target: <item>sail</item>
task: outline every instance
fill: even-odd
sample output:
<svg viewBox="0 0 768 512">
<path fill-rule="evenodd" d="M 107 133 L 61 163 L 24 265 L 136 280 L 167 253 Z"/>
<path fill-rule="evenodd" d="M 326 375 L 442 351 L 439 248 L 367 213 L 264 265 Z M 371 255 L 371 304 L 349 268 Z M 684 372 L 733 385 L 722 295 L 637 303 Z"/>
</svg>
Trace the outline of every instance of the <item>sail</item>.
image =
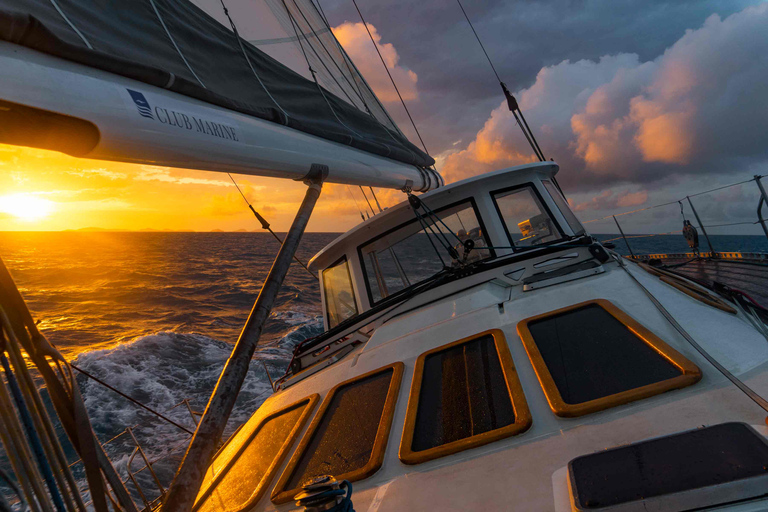
<svg viewBox="0 0 768 512">
<path fill-rule="evenodd" d="M 29 87 L 37 88 L 36 96 L 58 93 L 66 97 L 68 106 L 95 100 L 98 105 L 57 108 L 47 99 L 31 106 L 91 121 L 103 142 L 92 154 L 81 149 L 82 156 L 129 161 L 147 161 L 140 153 L 145 148 L 128 134 L 108 138 L 119 130 L 100 114 L 97 108 L 110 109 L 109 98 L 97 90 L 110 75 L 126 78 L 117 108 L 134 107 L 145 123 L 152 121 L 222 139 L 216 143 L 236 142 L 249 127 L 258 141 L 250 146 L 264 148 L 265 158 L 254 152 L 254 173 L 279 176 L 292 165 L 288 153 L 328 153 L 330 163 L 345 162 L 345 177 L 337 181 L 400 187 L 403 181 L 439 181 L 433 171 L 424 170 L 435 161 L 406 139 L 334 37 L 326 20 L 311 0 L 179 0 L 0 0 L 0 39 L 13 45 L 0 45 L 0 56 L 8 57 L 2 66 L 15 72 L 0 79 L 0 101 L 29 106 Z M 208 162 L 190 149 L 182 157 L 164 158 L 161 149 L 151 148 L 154 163 L 218 170 L 242 171 L 245 166 L 222 158 Z M 221 147 L 211 150 L 234 159 L 239 150 L 246 159 L 248 149 Z M 136 125 L 141 119 L 130 119 L 137 132 L 162 133 L 159 126 Z M 21 65 L 22 58 L 48 68 L 47 74 L 40 74 L 38 68 Z M 398 176 L 394 181 L 381 178 L 390 168 Z M 334 143 L 326 149 L 315 143 L 317 138 Z M 273 125 L 269 130 L 251 120 L 266 121 Z M 19 45 L 35 51 L 27 55 L 16 50 Z M 61 61 L 73 63 L 75 69 L 60 65 Z M 101 83 L 86 83 L 85 79 L 100 79 Z M 417 172 L 405 170 L 405 166 L 416 166 Z M 147 88 L 130 87 L 135 83 L 145 84 Z M 353 148 L 356 152 L 343 151 L 339 146 Z M 356 180 L 355 165 L 362 173 Z M 84 77 L 79 85 L 74 74 Z M 308 167 L 298 158 L 305 172 Z"/>
</svg>

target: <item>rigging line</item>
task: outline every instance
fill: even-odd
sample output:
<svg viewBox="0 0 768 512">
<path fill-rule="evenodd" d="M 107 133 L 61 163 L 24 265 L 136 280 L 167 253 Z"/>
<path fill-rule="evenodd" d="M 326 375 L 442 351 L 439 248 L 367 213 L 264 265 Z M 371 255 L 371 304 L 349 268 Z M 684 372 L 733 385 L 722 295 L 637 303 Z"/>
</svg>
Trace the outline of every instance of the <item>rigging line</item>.
<svg viewBox="0 0 768 512">
<path fill-rule="evenodd" d="M 356 206 L 361 216 L 361 218 L 364 222 L 366 220 L 365 215 L 364 217 L 362 209 L 360 209 L 359 205 L 354 196 L 349 185 L 345 185 Z"/>
<path fill-rule="evenodd" d="M 362 187 L 363 186 L 359 186 L 360 189 L 368 205 L 368 206 L 375 217 L 375 212 L 369 200 Z"/>
<path fill-rule="evenodd" d="M 325 52 L 331 60 L 342 76 L 362 102 L 366 109 L 370 112 L 364 98 L 362 96 L 361 91 L 357 90 L 353 84 L 350 81 L 323 42 L 309 21 L 296 0 L 293 0 L 293 4 L 301 15 L 317 41 L 318 41 Z M 333 75 L 324 63 L 323 64 L 331 75 Z M 345 95 L 352 101 L 348 94 L 344 91 Z M 318 54 L 318 59 L 322 61 Z"/>
<path fill-rule="evenodd" d="M 546 159 L 542 151 L 521 110 L 515 98 L 509 91 L 499 75 L 484 45 L 481 40 L 460 0 L 456 0 L 489 64 L 497 80 L 501 86 L 508 103 L 509 110 L 512 112 L 518 125 L 523 132 L 531 147 L 539 160 L 544 162 Z M 517 116 L 515 111 L 520 112 L 521 123 Z"/>
<path fill-rule="evenodd" d="M 362 74 L 347 54 L 331 29 L 320 0 L 316 0 L 317 7 L 325 23 L 327 28 L 331 34 L 348 68 L 354 68 L 354 73 L 350 70 L 353 75 L 353 79 L 356 76 L 371 94 L 371 98 L 378 106 L 378 107 L 391 124 L 393 130 L 405 138 L 405 136 L 390 115 L 373 91 L 371 87 L 367 82 Z M 385 126 L 369 109 L 369 113 L 381 124 L 385 127 L 388 134 L 395 142 L 404 147 L 401 142 L 394 138 L 389 127 Z M 413 153 L 410 149 L 409 152 Z"/>
<path fill-rule="evenodd" d="M 356 0 L 351 0 L 356 9 L 374 47 L 390 80 L 411 123 L 424 149 L 425 153 L 430 154 L 408 108 L 398 88 L 374 39 L 366 21 L 365 20 L 357 4 Z"/>
<path fill-rule="evenodd" d="M 619 265 L 645 294 L 657 309 L 665 318 L 693 348 L 697 350 L 706 360 L 737 387 L 754 402 L 765 411 L 768 412 L 768 402 L 760 395 L 737 377 L 726 368 L 714 357 L 708 352 L 678 323 L 674 317 L 663 305 L 630 271 L 620 257 L 613 255 Z"/>
<path fill-rule="evenodd" d="M 138 406 L 182 430 L 191 435 L 195 434 L 185 427 L 177 423 L 171 419 L 145 405 L 137 400 L 120 391 L 86 371 L 69 362 L 70 366 L 82 374 L 114 392 Z"/>
<path fill-rule="evenodd" d="M 242 43 L 242 39 L 239 35 L 237 28 L 229 13 L 228 9 L 225 4 L 224 0 L 220 0 L 224 12 L 230 23 L 233 32 L 236 38 L 247 63 L 252 72 L 262 87 L 269 97 L 281 111 L 285 117 L 285 124 L 287 125 L 290 117 L 287 113 L 272 95 L 263 82 L 253 66 Z"/>
<path fill-rule="evenodd" d="M 694 194 L 689 195 L 688 197 L 693 197 L 724 189 L 727 188 L 743 184 L 753 181 L 762 177 L 763 176 L 757 176 L 750 179 L 715 188 Z M 681 202 L 683 200 L 681 199 L 638 209 L 614 215 L 617 216 L 621 216 L 640 212 L 656 208 L 670 205 Z M 582 224 L 594 222 L 611 218 L 612 214 L 607 216 L 582 222 Z"/>
<path fill-rule="evenodd" d="M 207 88 L 205 85 L 195 72 L 179 47 L 176 42 L 165 23 L 156 5 L 155 4 L 154 0 L 149 0 L 149 4 L 150 3 L 156 15 L 167 35 L 174 47 L 186 66 L 195 78 L 200 84 L 203 88 Z"/>
<path fill-rule="evenodd" d="M 230 173 L 227 173 L 233 183 L 248 207 L 253 213 L 262 226 L 262 228 L 266 230 L 282 245 L 283 241 L 271 228 L 269 222 L 257 212 L 248 200 Z M 318 277 L 294 254 L 293 258 L 298 263 L 314 278 Z"/>
<path fill-rule="evenodd" d="M 502 81 L 496 69 L 485 48 L 474 27 L 463 6 L 460 0 L 456 0 L 461 10 L 476 38 L 492 69 L 498 81 L 502 84 Z"/>
<path fill-rule="evenodd" d="M 317 72 L 312 67 L 310 61 L 299 36 L 298 28 L 298 24 L 287 6 L 285 0 L 281 1 L 287 13 L 291 24 L 293 28 L 306 62 L 315 84 L 318 90 L 325 101 L 331 112 L 339 123 L 350 132 L 366 141 L 367 139 L 346 125 L 338 116 L 325 94 L 317 79 Z M 319 57 L 311 44 L 307 41 L 310 47 L 331 76 L 335 80 L 335 79 L 323 62 Z M 350 138 L 350 143 L 354 138 L 350 135 L 346 135 Z"/>
<path fill-rule="evenodd" d="M 378 200 L 372 187 L 370 185 L 369 187 L 370 191 L 376 203 L 379 210 L 379 212 L 383 212 L 383 210 Z"/>
</svg>

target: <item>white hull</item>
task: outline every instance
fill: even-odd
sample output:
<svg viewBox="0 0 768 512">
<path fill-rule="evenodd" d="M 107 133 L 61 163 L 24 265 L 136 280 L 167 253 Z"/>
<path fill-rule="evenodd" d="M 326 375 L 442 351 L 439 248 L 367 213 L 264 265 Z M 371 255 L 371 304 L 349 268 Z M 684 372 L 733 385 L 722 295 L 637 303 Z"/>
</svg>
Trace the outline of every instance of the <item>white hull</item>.
<svg viewBox="0 0 768 512">
<path fill-rule="evenodd" d="M 413 166 L 371 154 L 267 121 L 245 115 L 116 75 L 67 61 L 7 42 L 0 42 L 0 100 L 73 117 L 90 122 L 97 127 L 100 135 L 98 142 L 90 151 L 75 155 L 84 158 L 295 179 L 303 179 L 313 163 L 329 166 L 329 182 L 390 188 L 401 188 L 411 181 L 415 190 L 425 190 L 438 185 L 436 177 L 425 181 L 424 172 Z M 138 92 L 139 104 L 134 100 Z"/>
</svg>

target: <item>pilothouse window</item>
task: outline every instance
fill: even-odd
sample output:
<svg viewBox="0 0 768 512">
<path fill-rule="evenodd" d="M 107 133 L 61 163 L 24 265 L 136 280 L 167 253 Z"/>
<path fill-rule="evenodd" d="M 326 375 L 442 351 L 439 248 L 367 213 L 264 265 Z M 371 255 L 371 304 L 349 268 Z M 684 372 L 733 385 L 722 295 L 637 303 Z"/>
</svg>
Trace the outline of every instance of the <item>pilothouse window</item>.
<svg viewBox="0 0 768 512">
<path fill-rule="evenodd" d="M 493 194 L 493 198 L 506 230 L 511 243 L 517 248 L 525 248 L 556 241 L 563 238 L 558 228 L 532 185 L 526 185 L 521 187 L 499 191 Z"/>
<path fill-rule="evenodd" d="M 323 272 L 323 281 L 328 327 L 332 328 L 348 318 L 357 315 L 358 311 L 348 263 L 345 257 L 330 267 L 326 268 Z"/>
<path fill-rule="evenodd" d="M 582 235 L 585 231 L 579 220 L 578 220 L 560 191 L 551 180 L 543 180 L 542 183 L 553 199 L 555 203 L 575 235 Z"/>
<path fill-rule="evenodd" d="M 437 221 L 431 217 L 424 217 L 423 221 L 427 229 L 417 219 L 393 230 L 371 241 L 360 247 L 360 253 L 370 294 L 371 303 L 375 303 L 386 297 L 422 281 L 441 271 L 445 267 L 455 266 L 487 259 L 493 255 L 481 221 L 471 200 L 437 210 L 435 214 L 441 220 Z M 465 251 L 463 242 L 469 239 L 474 242 L 474 248 L 469 251 Z M 453 247 L 458 255 L 459 261 L 450 255 L 447 246 Z"/>
</svg>

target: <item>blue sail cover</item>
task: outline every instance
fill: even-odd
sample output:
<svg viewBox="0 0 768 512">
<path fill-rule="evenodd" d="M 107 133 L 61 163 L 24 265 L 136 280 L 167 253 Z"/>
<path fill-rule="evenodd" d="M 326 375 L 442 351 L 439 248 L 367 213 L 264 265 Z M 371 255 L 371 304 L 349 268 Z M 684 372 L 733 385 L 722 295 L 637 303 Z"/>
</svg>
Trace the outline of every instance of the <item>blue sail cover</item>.
<svg viewBox="0 0 768 512">
<path fill-rule="evenodd" d="M 239 0 L 230 0 L 240 12 L 230 14 L 234 24 L 232 28 L 219 0 L 129 0 L 0 0 L 0 39 L 91 67 L 133 79 L 222 107 L 280 124 L 332 141 L 423 168 L 434 164 L 434 160 L 415 146 L 399 131 L 331 32 L 326 21 L 310 0 L 250 0 L 261 8 L 253 19 L 269 23 L 283 38 L 254 38 L 254 27 L 240 26 L 249 3 Z M 293 69 L 268 54 L 286 43 L 293 46 L 294 54 L 302 56 L 301 71 L 294 61 Z"/>
</svg>

